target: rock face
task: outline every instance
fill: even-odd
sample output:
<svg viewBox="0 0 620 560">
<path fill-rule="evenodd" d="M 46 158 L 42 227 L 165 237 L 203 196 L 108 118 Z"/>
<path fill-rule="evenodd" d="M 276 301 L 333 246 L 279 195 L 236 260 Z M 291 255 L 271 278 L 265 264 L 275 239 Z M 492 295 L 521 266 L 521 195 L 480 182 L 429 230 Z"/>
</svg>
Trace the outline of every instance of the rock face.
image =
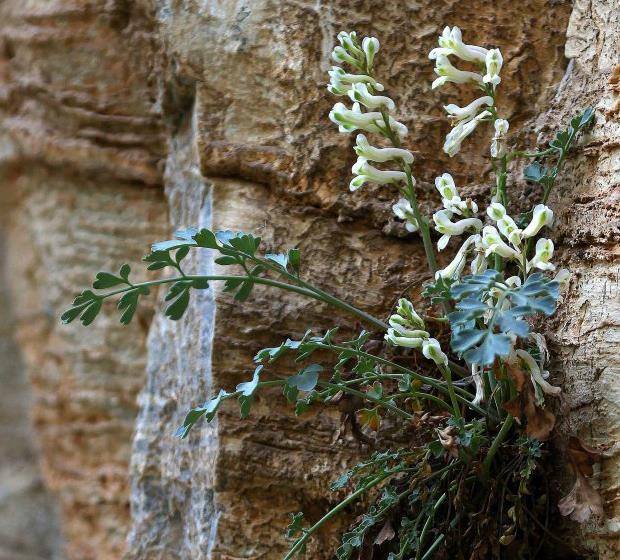
<svg viewBox="0 0 620 560">
<path fill-rule="evenodd" d="M 440 113 L 449 94 L 430 92 L 432 69 L 426 56 L 444 24 L 460 25 L 469 41 L 498 45 L 505 57 L 500 103 L 513 129 L 527 125 L 521 139 L 545 138 L 586 103 L 597 107 L 597 124 L 570 161 L 555 194 L 561 256 L 576 273 L 561 313 L 550 332 L 566 394 L 565 425 L 597 443 L 618 439 L 617 263 L 619 155 L 620 23 L 613 2 L 477 1 L 466 8 L 428 1 L 372 4 L 337 2 L 116 0 L 6 0 L 0 7 L 0 178 L 10 218 L 6 223 L 9 273 L 19 341 L 34 392 L 34 418 L 45 482 L 57 501 L 69 559 L 185 559 L 279 558 L 287 545 L 282 536 L 289 512 L 301 509 L 316 518 L 336 499 L 324 490 L 332 476 L 360 453 L 355 441 L 339 434 L 340 414 L 337 408 L 296 418 L 278 395 L 262 394 L 246 422 L 232 406 L 179 442 L 172 434 L 186 412 L 219 387 L 229 388 L 250 376 L 254 351 L 305 331 L 352 323 L 317 304 L 259 288 L 242 307 L 217 288 L 194 299 L 182 322 L 170 323 L 156 308 L 143 307 L 131 327 L 120 327 L 112 310 L 89 328 L 59 326 L 58 314 L 95 271 L 137 261 L 151 241 L 166 238 L 173 228 L 194 225 L 253 230 L 274 250 L 297 244 L 302 250 L 304 275 L 361 308 L 384 317 L 404 287 L 425 281 L 421 243 L 404 238 L 388 211 L 394 195 L 383 187 L 348 193 L 352 138 L 338 135 L 326 118 L 332 101 L 323 88 L 335 33 L 346 28 L 374 34 L 383 42 L 378 69 L 411 131 L 407 142 L 417 155 L 415 170 L 426 212 L 438 204 L 430 186 L 435 175 L 449 169 L 469 196 L 486 197 L 492 180 L 482 147 L 488 140 L 480 133 L 451 161 L 439 151 L 448 126 Z M 609 508 L 607 523 L 585 527 L 585 547 L 614 559 L 618 540 L 618 459 L 609 458 L 598 476 Z M 308 558 L 330 558 L 339 528 L 332 525 L 309 549 Z M 211 270 L 217 266 L 205 255 L 193 257 L 195 270 Z M 513 181 L 511 194 L 528 196 L 522 183 Z"/>
</svg>

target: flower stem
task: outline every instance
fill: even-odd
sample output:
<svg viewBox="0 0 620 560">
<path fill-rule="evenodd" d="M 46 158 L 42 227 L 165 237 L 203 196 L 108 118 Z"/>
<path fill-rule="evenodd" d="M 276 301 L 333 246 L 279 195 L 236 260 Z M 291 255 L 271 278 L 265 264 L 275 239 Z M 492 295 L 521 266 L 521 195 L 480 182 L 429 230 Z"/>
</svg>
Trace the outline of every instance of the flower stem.
<svg viewBox="0 0 620 560">
<path fill-rule="evenodd" d="M 499 448 L 507 436 L 514 422 L 514 417 L 510 414 L 508 414 L 505 419 L 489 450 L 483 462 L 482 469 L 482 479 L 488 482 L 490 470 L 494 457 L 499 449 Z"/>
</svg>

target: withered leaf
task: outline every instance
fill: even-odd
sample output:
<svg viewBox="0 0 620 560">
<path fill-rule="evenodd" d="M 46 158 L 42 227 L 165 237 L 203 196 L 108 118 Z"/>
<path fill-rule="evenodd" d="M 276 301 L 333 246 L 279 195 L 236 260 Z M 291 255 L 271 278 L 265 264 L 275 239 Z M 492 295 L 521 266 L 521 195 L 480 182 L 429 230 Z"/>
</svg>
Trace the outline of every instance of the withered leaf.
<svg viewBox="0 0 620 560">
<path fill-rule="evenodd" d="M 555 425 L 555 415 L 548 410 L 542 408 L 536 404 L 535 392 L 531 383 L 524 383 L 519 395 L 510 401 L 504 403 L 503 408 L 516 419 L 520 423 L 523 416 L 526 418 L 526 434 L 531 437 L 540 441 L 544 441 L 548 439 Z"/>
<path fill-rule="evenodd" d="M 438 434 L 440 443 L 450 456 L 458 458 L 458 439 L 456 435 L 457 432 L 455 426 L 448 426 L 442 430 L 437 429 Z"/>
<path fill-rule="evenodd" d="M 592 476 L 593 472 L 593 465 L 600 461 L 601 453 L 598 451 L 589 447 L 582 442 L 581 439 L 575 436 L 569 437 L 568 450 L 569 458 L 575 470 L 585 476 Z"/>
<path fill-rule="evenodd" d="M 366 408 L 358 410 L 358 418 L 360 423 L 363 427 L 367 427 L 374 431 L 378 431 L 381 422 L 381 418 L 377 410 L 378 409 L 367 409 Z"/>
<path fill-rule="evenodd" d="M 380 545 L 387 541 L 389 541 L 393 539 L 395 535 L 395 532 L 390 521 L 388 519 L 385 523 L 380 531 L 377 535 L 374 541 L 374 545 Z"/>
<path fill-rule="evenodd" d="M 599 516 L 603 515 L 603 504 L 602 499 L 598 492 L 591 486 L 586 478 L 579 472 L 575 483 L 568 495 L 558 502 L 558 507 L 562 516 L 569 516 L 573 520 L 580 523 L 585 523 L 592 515 Z"/>
</svg>

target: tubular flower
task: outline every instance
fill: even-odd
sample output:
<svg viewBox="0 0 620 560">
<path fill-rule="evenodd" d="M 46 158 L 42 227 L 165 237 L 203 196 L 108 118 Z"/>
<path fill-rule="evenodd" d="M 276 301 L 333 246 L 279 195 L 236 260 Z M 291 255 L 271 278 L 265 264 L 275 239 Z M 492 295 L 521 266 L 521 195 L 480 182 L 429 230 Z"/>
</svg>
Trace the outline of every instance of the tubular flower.
<svg viewBox="0 0 620 560">
<path fill-rule="evenodd" d="M 448 366 L 448 357 L 441 349 L 440 343 L 434 338 L 428 338 L 423 341 L 422 350 L 423 355 L 428 359 L 434 361 L 437 365 Z"/>
<path fill-rule="evenodd" d="M 486 73 L 483 78 L 484 83 L 491 83 L 494 90 L 501 81 L 499 74 L 503 64 L 503 58 L 499 49 L 490 49 L 486 54 L 485 59 L 486 69 Z"/>
<path fill-rule="evenodd" d="M 356 145 L 354 149 L 357 155 L 373 162 L 385 162 L 393 160 L 400 159 L 409 164 L 413 163 L 414 159 L 413 155 L 409 151 L 399 148 L 377 148 L 370 145 L 365 135 L 359 133 L 356 138 Z"/>
<path fill-rule="evenodd" d="M 476 364 L 472 364 L 471 368 L 472 374 L 472 378 L 474 382 L 476 390 L 475 397 L 472 403 L 479 406 L 484 399 L 484 386 L 481 374 L 481 368 Z"/>
<path fill-rule="evenodd" d="M 409 201 L 404 198 L 400 198 L 397 203 L 392 206 L 393 213 L 405 222 L 405 229 L 409 232 L 415 232 L 419 230 L 419 225 Z"/>
<path fill-rule="evenodd" d="M 487 209 L 487 214 L 497 223 L 497 227 L 502 235 L 511 242 L 513 246 L 517 247 L 521 244 L 522 232 L 517 226 L 513 219 L 507 214 L 503 205 L 497 202 L 493 202 Z"/>
<path fill-rule="evenodd" d="M 463 201 L 459 194 L 453 179 L 449 173 L 445 173 L 435 179 L 435 185 L 442 197 L 442 203 L 445 209 L 455 214 L 462 215 L 470 215 L 476 213 L 478 210 L 477 204 L 473 201 L 469 199 Z"/>
<path fill-rule="evenodd" d="M 362 61 L 349 53 L 346 48 L 340 46 L 336 46 L 333 50 L 331 56 L 334 61 L 341 64 L 348 63 L 360 71 L 362 67 Z"/>
<path fill-rule="evenodd" d="M 435 89 L 447 83 L 453 83 L 462 84 L 472 82 L 479 84 L 483 83 L 483 76 L 474 72 L 459 70 L 452 65 L 446 55 L 439 53 L 436 58 L 436 65 L 434 70 L 438 77 L 432 83 L 431 88 Z"/>
<path fill-rule="evenodd" d="M 521 253 L 507 245 L 502 239 L 496 228 L 493 226 L 485 226 L 482 231 L 482 244 L 485 249 L 485 258 L 492 254 L 496 254 L 502 257 L 512 259 L 520 259 Z"/>
<path fill-rule="evenodd" d="M 388 97 L 384 96 L 375 96 L 370 92 L 366 83 L 355 83 L 349 91 L 348 94 L 352 101 L 357 102 L 370 109 L 379 109 L 384 108 L 390 111 L 395 111 L 395 102 Z"/>
<path fill-rule="evenodd" d="M 354 191 L 360 188 L 367 182 L 372 182 L 381 185 L 389 184 L 406 181 L 407 177 L 405 173 L 400 171 L 386 171 L 377 169 L 369 164 L 365 158 L 359 157 L 357 161 L 352 168 L 353 173 L 356 175 L 350 183 L 350 190 Z"/>
<path fill-rule="evenodd" d="M 535 256 L 528 262 L 526 267 L 528 272 L 533 268 L 547 271 L 551 271 L 555 270 L 555 266 L 549 262 L 553 255 L 554 249 L 554 245 L 551 239 L 542 238 L 537 241 L 535 249 Z"/>
<path fill-rule="evenodd" d="M 552 210 L 543 204 L 538 204 L 533 210 L 533 215 L 532 219 L 528 225 L 523 231 L 523 238 L 529 238 L 534 236 L 545 226 L 551 225 L 553 222 L 554 215 Z"/>
<path fill-rule="evenodd" d="M 424 328 L 424 323 L 420 316 L 416 313 L 414 307 L 408 300 L 401 298 L 395 314 L 390 317 L 389 322 L 390 327 L 384 338 L 393 345 L 421 349 L 424 341 L 429 338 L 429 334 Z"/>
<path fill-rule="evenodd" d="M 475 256 L 470 265 L 470 269 L 472 274 L 480 274 L 487 269 L 487 261 L 485 255 L 485 248 L 482 242 L 482 236 L 480 239 L 476 241 L 474 251 L 475 249 Z"/>
<path fill-rule="evenodd" d="M 506 154 L 505 137 L 509 129 L 509 122 L 504 119 L 497 119 L 494 123 L 494 127 L 495 131 L 490 150 L 491 156 L 495 158 L 500 157 Z"/>
<path fill-rule="evenodd" d="M 450 131 L 446 137 L 443 149 L 445 153 L 452 157 L 459 152 L 463 140 L 473 132 L 481 120 L 492 115 L 490 112 L 485 110 L 475 117 L 468 121 L 461 121 Z"/>
<path fill-rule="evenodd" d="M 383 91 L 384 87 L 373 78 L 363 74 L 351 74 L 346 72 L 340 67 L 334 66 L 328 73 L 330 77 L 330 84 L 326 87 L 330 93 L 337 95 L 346 95 L 353 84 L 362 83 L 369 84 L 378 91 Z"/>
<path fill-rule="evenodd" d="M 357 39 L 357 35 L 355 31 L 349 32 L 342 31 L 338 33 L 337 38 L 340 43 L 345 50 L 350 54 L 358 58 L 362 58 L 363 60 L 364 55 L 363 51 L 359 48 L 359 44 Z"/>
<path fill-rule="evenodd" d="M 459 278 L 465 266 L 467 258 L 467 255 L 476 244 L 480 241 L 481 237 L 478 233 L 469 237 L 461 246 L 451 263 L 443 269 L 436 272 L 435 277 L 437 279 L 441 278 L 446 279 L 455 279 Z"/>
<path fill-rule="evenodd" d="M 493 98 L 489 96 L 483 96 L 473 101 L 464 107 L 460 107 L 454 104 L 451 104 L 444 106 L 444 110 L 448 113 L 448 118 L 453 123 L 466 120 L 467 121 L 474 117 L 483 106 L 492 106 L 494 103 Z"/>
<path fill-rule="evenodd" d="M 454 222 L 451 221 L 452 213 L 447 210 L 441 210 L 432 215 L 435 223 L 435 230 L 443 234 L 438 242 L 437 246 L 440 251 L 444 249 L 447 245 L 451 236 L 461 235 L 467 231 L 473 231 L 478 232 L 482 227 L 482 221 L 476 218 L 467 218 Z"/>
<path fill-rule="evenodd" d="M 530 354 L 524 350 L 519 349 L 515 352 L 517 356 L 529 371 L 533 383 L 536 390 L 539 386 L 544 393 L 556 396 L 561 393 L 561 388 L 551 385 L 544 379 L 543 374 L 538 364 Z"/>
<path fill-rule="evenodd" d="M 370 132 L 381 132 L 381 128 L 377 124 L 378 120 L 381 124 L 383 120 L 381 113 L 375 112 L 362 113 L 359 104 L 355 103 L 350 111 L 343 103 L 336 103 L 329 114 L 330 120 L 339 126 L 339 131 L 346 133 L 352 132 L 358 129 Z"/>
<path fill-rule="evenodd" d="M 429 59 L 435 59 L 440 55 L 448 56 L 449 55 L 454 55 L 466 61 L 473 62 L 484 63 L 488 50 L 478 46 L 463 44 L 461 30 L 456 26 L 451 29 L 448 25 L 444 30 L 438 41 L 440 47 L 432 50 L 429 55 Z"/>
</svg>

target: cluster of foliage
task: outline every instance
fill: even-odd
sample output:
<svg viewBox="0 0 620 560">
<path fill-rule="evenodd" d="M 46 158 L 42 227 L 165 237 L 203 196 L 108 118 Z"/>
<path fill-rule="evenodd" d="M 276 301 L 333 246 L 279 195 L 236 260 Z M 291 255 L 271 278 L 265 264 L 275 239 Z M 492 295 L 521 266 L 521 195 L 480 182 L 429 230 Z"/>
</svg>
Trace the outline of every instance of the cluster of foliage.
<svg viewBox="0 0 620 560">
<path fill-rule="evenodd" d="M 147 282 L 132 282 L 128 264 L 116 274 L 99 272 L 91 290 L 83 291 L 61 318 L 67 323 L 79 318 L 85 326 L 94 320 L 106 299 L 117 296 L 122 324 L 130 323 L 140 300 L 153 286 L 167 285 L 165 316 L 178 321 L 189 305 L 192 290 L 207 290 L 211 282 L 220 281 L 239 303 L 247 299 L 256 284 L 282 289 L 326 303 L 365 322 L 370 330 L 343 341 L 335 328 L 323 334 L 308 331 L 300 340 L 288 340 L 257 353 L 252 378 L 230 391 L 223 389 L 188 414 L 176 434 L 183 439 L 201 418 L 210 423 L 226 400 L 237 399 L 242 417 L 249 416 L 256 393 L 268 387 L 280 387 L 284 397 L 300 415 L 314 405 L 327 404 L 348 396 L 357 398 L 356 420 L 364 433 L 378 432 L 385 417 L 393 418 L 412 444 L 397 447 L 376 437 L 374 453 L 336 479 L 330 489 L 346 497 L 320 519 L 308 525 L 301 512 L 293 515 L 287 536 L 293 541 L 285 560 L 303 552 L 309 539 L 322 525 L 354 503 L 372 504 L 344 534 L 336 558 L 370 558 L 369 549 L 390 560 L 501 557 L 535 557 L 546 536 L 550 507 L 544 470 L 539 464 L 556 419 L 545 401 L 561 391 L 547 381 L 545 336 L 534 331 L 537 318 L 553 315 L 568 271 L 555 272 L 552 241 L 539 235 L 553 224 L 553 213 L 546 203 L 575 137 L 593 121 L 593 110 L 585 109 L 541 151 L 527 152 L 508 149 L 508 121 L 499 117 L 496 99 L 502 65 L 501 51 L 463 43 L 459 28 L 446 28 L 430 58 L 436 61 L 434 88 L 451 83 L 473 84 L 483 95 L 463 107 L 452 104 L 445 107 L 453 126 L 443 148 L 452 157 L 476 127 L 489 123 L 493 131 L 490 152 L 497 180 L 484 215 L 473 200 L 462 199 L 451 175 L 446 173 L 434 180 L 443 205 L 432 217 L 440 251 L 458 236 L 469 234 L 447 267 L 439 270 L 429 220 L 420 211 L 412 169 L 413 155 L 402 146 L 408 128 L 394 118 L 395 105 L 372 72 L 380 42 L 371 36 L 359 41 L 355 33 L 341 33 L 332 59 L 350 68 L 332 67 L 328 91 L 353 101 L 352 109 L 339 101 L 329 115 L 344 134 L 359 130 L 376 135 L 382 144 L 374 147 L 364 134 L 357 135 L 351 191 L 369 182 L 392 187 L 401 194 L 392 209 L 410 233 L 420 233 L 433 279 L 421 295 L 429 301 L 420 315 L 408 299 L 400 299 L 387 324 L 302 279 L 300 250 L 262 254 L 259 238 L 247 233 L 190 229 L 177 232 L 175 239 L 154 244 L 151 253 L 144 258 L 149 270 L 172 269 L 177 275 Z M 561 512 L 581 522 L 600 510 L 600 499 L 587 481 L 597 455 L 575 439 L 568 448 L 578 483 L 560 505 Z M 540 202 L 530 211 L 512 219 L 507 188 L 508 164 L 517 157 L 533 160 L 525 169 L 525 179 L 540 186 Z M 233 274 L 187 275 L 182 264 L 190 250 L 211 249 L 219 266 L 231 267 Z M 285 355 L 299 363 L 299 370 L 285 378 L 269 372 L 270 366 Z M 449 348 L 432 335 L 430 324 L 450 327 Z M 403 358 L 418 351 L 426 360 L 414 368 Z M 472 67 L 462 71 L 451 64 L 452 56 Z"/>
</svg>

